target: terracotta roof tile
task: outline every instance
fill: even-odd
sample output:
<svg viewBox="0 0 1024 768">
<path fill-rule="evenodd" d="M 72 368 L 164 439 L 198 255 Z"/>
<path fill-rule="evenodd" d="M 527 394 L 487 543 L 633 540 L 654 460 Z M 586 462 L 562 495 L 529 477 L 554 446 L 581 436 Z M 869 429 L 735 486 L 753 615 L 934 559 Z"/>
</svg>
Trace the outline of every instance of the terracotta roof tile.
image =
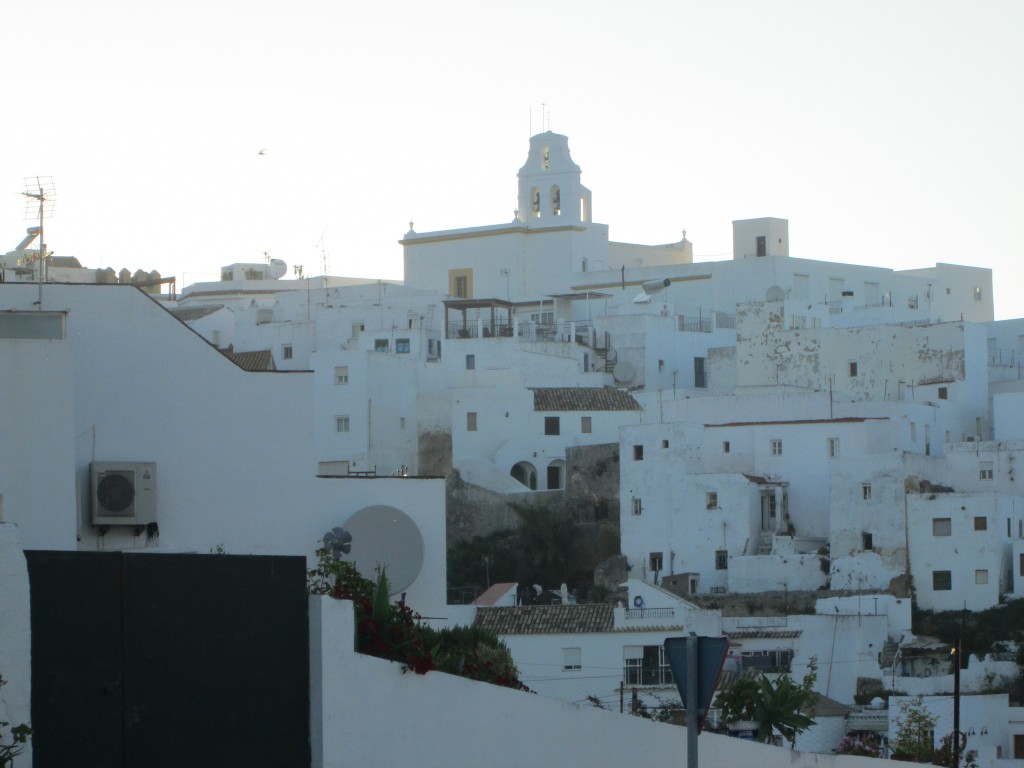
<svg viewBox="0 0 1024 768">
<path fill-rule="evenodd" d="M 270 350 L 257 350 L 259 351 L 241 352 L 222 352 L 222 354 L 241 368 L 248 371 L 270 371 L 277 370 Z"/>
<path fill-rule="evenodd" d="M 189 322 L 199 319 L 222 309 L 224 305 L 219 304 L 206 306 L 179 308 L 172 308 L 167 310 L 179 320 L 183 322 Z"/>
<path fill-rule="evenodd" d="M 554 388 L 532 388 L 534 395 L 534 411 L 638 411 L 643 409 L 628 391 L 604 387 L 556 387 Z"/>
<path fill-rule="evenodd" d="M 478 608 L 474 625 L 491 631 L 498 635 L 562 634 L 614 632 L 614 606 L 609 604 L 570 605 L 548 605 Z"/>
</svg>

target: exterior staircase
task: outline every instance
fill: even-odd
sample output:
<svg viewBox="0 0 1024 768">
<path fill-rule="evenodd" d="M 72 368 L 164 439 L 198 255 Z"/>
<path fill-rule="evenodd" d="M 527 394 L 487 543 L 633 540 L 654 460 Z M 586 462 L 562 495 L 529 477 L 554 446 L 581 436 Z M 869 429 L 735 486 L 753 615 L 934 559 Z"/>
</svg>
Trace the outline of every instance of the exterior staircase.
<svg viewBox="0 0 1024 768">
<path fill-rule="evenodd" d="M 613 374 L 617 358 L 617 354 L 615 350 L 607 346 L 603 348 L 594 348 L 594 353 L 603 363 L 603 369 L 607 374 Z"/>
<path fill-rule="evenodd" d="M 774 535 L 771 531 L 762 531 L 761 530 L 756 554 L 761 555 L 770 555 L 772 551 Z"/>
<path fill-rule="evenodd" d="M 882 669 L 891 669 L 897 652 L 899 648 L 899 643 L 891 640 L 887 640 L 884 645 L 880 655 L 879 664 Z"/>
</svg>

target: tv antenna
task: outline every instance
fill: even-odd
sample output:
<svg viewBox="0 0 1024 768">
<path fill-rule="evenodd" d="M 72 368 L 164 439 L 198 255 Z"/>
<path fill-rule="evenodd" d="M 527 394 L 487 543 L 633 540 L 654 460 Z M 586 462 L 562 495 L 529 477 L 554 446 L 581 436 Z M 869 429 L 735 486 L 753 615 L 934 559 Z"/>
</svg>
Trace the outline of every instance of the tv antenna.
<svg viewBox="0 0 1024 768">
<path fill-rule="evenodd" d="M 325 235 L 327 227 L 325 226 L 320 238 L 316 244 L 319 248 L 321 253 L 321 263 L 322 275 L 327 276 L 329 272 L 329 255 L 326 248 L 325 239 Z"/>
<path fill-rule="evenodd" d="M 56 194 L 52 176 L 36 176 L 23 178 L 25 188 L 21 195 L 26 197 L 25 219 L 29 220 L 37 218 L 39 223 L 36 275 L 39 286 L 39 297 L 38 306 L 42 310 L 42 285 L 46 278 L 46 262 L 47 254 L 46 249 L 44 223 L 45 219 L 52 216 L 55 203 Z"/>
</svg>

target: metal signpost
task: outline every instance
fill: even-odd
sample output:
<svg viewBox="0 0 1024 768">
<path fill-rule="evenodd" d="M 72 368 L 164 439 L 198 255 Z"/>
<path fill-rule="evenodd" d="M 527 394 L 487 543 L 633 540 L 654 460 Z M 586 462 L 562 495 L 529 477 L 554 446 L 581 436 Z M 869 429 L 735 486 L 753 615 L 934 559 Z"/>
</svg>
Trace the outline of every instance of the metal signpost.
<svg viewBox="0 0 1024 768">
<path fill-rule="evenodd" d="M 664 645 L 667 659 L 687 714 L 687 768 L 698 768 L 697 738 L 703 727 L 728 649 L 728 639 L 724 637 L 699 637 L 692 631 L 688 637 L 666 638 Z"/>
</svg>

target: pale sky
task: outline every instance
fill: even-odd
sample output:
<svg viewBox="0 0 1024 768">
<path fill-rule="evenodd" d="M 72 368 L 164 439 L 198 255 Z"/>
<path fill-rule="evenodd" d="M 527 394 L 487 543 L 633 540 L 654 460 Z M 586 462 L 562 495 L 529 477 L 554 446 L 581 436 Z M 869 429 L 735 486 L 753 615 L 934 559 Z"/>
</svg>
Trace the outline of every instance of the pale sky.
<svg viewBox="0 0 1024 768">
<path fill-rule="evenodd" d="M 412 219 L 418 232 L 511 221 L 516 204 L 516 174 L 526 158 L 529 135 L 547 128 L 569 136 L 570 150 L 593 194 L 593 218 L 608 225 L 613 240 L 642 243 L 677 242 L 685 228 L 698 262 L 731 257 L 731 220 L 764 216 L 789 219 L 792 256 L 905 269 L 949 262 L 993 268 L 997 318 L 1024 317 L 1024 237 L 1014 229 L 1024 208 L 1024 2 L 1017 0 L 700 1 L 522 0 L 516 3 L 462 0 L 352 2 L 348 0 L 180 0 L 159 5 L 139 0 L 28 0 L 5 4 L 0 126 L 0 252 L 14 248 L 32 222 L 24 220 L 23 176 L 53 176 L 58 201 L 45 238 L 56 255 L 75 255 L 87 266 L 156 270 L 185 284 L 219 277 L 219 266 L 271 256 L 321 275 L 321 236 L 333 275 L 402 278 L 401 238 Z"/>
</svg>

